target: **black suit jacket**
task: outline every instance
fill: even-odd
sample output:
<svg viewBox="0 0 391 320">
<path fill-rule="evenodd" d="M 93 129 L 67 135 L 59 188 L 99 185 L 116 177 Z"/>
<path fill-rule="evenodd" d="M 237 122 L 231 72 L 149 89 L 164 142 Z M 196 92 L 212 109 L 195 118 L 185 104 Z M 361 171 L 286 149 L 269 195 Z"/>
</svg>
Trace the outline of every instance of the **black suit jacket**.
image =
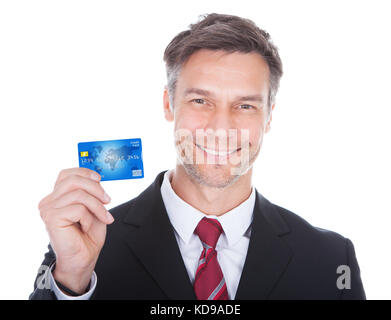
<svg viewBox="0 0 391 320">
<path fill-rule="evenodd" d="M 356 259 L 354 247 L 350 240 L 334 232 L 314 227 L 297 215 L 270 202 L 257 191 L 253 216 L 252 231 L 247 255 L 235 299 L 366 299 L 360 276 L 360 270 Z M 97 284 L 92 299 L 196 299 L 192 285 L 190 281 L 162 199 L 160 189 L 165 171 L 158 175 L 153 183 L 137 197 L 110 210 L 115 219 L 115 223 L 108 225 L 106 240 L 96 264 Z M 37 280 L 45 279 L 43 272 L 38 274 L 30 299 L 57 299 L 50 289 L 37 286 Z M 336 271 L 339 265 L 346 265 L 350 267 L 351 289 L 338 289 L 337 278 L 342 275 Z M 45 255 L 43 266 L 49 266 L 55 262 L 55 255 L 49 243 L 49 250 Z M 49 271 L 41 266 L 40 270 Z"/>
</svg>

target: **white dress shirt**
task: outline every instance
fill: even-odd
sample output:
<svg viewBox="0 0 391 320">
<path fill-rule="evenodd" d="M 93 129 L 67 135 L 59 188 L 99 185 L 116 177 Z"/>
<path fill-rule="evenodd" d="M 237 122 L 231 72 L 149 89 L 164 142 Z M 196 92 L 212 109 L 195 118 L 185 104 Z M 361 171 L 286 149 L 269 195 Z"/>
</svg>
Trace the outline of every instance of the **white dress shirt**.
<svg viewBox="0 0 391 320">
<path fill-rule="evenodd" d="M 176 239 L 188 274 L 192 284 L 194 281 L 199 259 L 203 248 L 201 241 L 194 231 L 201 219 L 205 217 L 217 219 L 221 224 L 223 231 L 216 245 L 217 257 L 219 263 L 226 282 L 229 299 L 234 299 L 237 290 L 248 249 L 251 231 L 251 225 L 255 200 L 255 190 L 252 186 L 252 191 L 248 199 L 243 202 L 238 206 L 220 216 L 207 215 L 187 203 L 178 196 L 171 187 L 171 181 L 173 170 L 170 170 L 165 173 L 163 182 L 161 188 L 162 198 L 171 223 L 174 227 Z"/>
<path fill-rule="evenodd" d="M 49 271 L 49 277 L 51 285 L 51 288 L 58 300 L 89 300 L 95 289 L 97 281 L 96 282 L 97 277 L 95 272 L 93 272 L 91 279 L 90 287 L 89 291 L 80 296 L 70 296 L 63 293 L 58 287 L 54 279 L 52 272 L 52 270 L 55 265 L 54 263 L 50 268 Z"/>
<path fill-rule="evenodd" d="M 253 186 L 249 198 L 233 209 L 220 216 L 207 215 L 187 203 L 176 194 L 171 186 L 171 182 L 173 170 L 169 170 L 165 173 L 161 188 L 161 193 L 166 210 L 170 221 L 174 229 L 175 236 L 190 280 L 193 284 L 199 260 L 203 247 L 199 238 L 194 231 L 200 220 L 205 217 L 217 219 L 221 224 L 223 231 L 216 245 L 217 257 L 219 263 L 226 282 L 229 299 L 234 299 L 239 283 L 246 257 L 251 233 L 251 225 L 255 200 L 255 189 Z M 64 294 L 57 286 L 50 272 L 52 289 L 58 299 L 89 299 L 96 287 L 97 277 L 94 271 L 91 281 L 90 290 L 82 296 L 76 297 L 71 297 Z"/>
</svg>

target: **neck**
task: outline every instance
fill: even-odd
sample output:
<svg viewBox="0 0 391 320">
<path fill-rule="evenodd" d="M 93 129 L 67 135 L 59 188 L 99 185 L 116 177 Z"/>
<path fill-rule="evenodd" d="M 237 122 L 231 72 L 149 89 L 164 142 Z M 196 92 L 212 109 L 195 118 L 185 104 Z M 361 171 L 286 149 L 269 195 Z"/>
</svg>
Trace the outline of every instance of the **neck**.
<svg viewBox="0 0 391 320">
<path fill-rule="evenodd" d="M 202 212 L 208 215 L 213 215 L 220 216 L 236 207 L 249 198 L 252 190 L 251 187 L 252 167 L 234 183 L 224 188 L 216 188 L 200 184 L 190 178 L 182 165 L 177 164 L 172 176 L 171 185 L 174 191 L 179 197 L 192 206 Z"/>
</svg>

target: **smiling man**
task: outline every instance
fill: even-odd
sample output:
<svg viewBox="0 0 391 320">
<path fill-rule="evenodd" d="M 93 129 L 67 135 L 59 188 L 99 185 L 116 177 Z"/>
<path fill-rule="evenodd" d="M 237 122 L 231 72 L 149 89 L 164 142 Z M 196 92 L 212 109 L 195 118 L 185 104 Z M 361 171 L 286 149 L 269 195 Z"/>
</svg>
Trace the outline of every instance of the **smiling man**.
<svg viewBox="0 0 391 320">
<path fill-rule="evenodd" d="M 87 169 L 75 168 L 61 171 L 53 191 L 39 203 L 39 208 L 50 237 L 49 249 L 36 279 L 31 299 L 205 299 L 216 300 L 239 299 L 366 299 L 352 241 L 336 233 L 315 227 L 288 210 L 272 203 L 257 191 L 252 182 L 252 167 L 260 152 L 264 136 L 269 130 L 282 71 L 282 64 L 277 49 L 266 32 L 258 28 L 252 21 L 231 15 L 209 14 L 173 39 L 164 52 L 168 79 L 163 98 L 165 119 L 174 122 L 174 137 L 177 153 L 176 168 L 160 173 L 152 184 L 137 197 L 107 212 L 103 205 L 110 201 L 100 184 L 99 175 Z"/>
</svg>

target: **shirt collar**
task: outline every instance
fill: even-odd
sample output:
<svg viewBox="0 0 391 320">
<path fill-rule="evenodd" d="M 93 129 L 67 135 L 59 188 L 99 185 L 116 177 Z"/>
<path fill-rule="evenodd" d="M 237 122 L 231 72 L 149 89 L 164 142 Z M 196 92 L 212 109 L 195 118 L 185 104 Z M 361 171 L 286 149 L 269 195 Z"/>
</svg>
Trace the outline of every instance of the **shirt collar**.
<svg viewBox="0 0 391 320">
<path fill-rule="evenodd" d="M 170 182 L 173 173 L 173 169 L 165 172 L 163 181 L 161 187 L 161 193 L 166 210 L 171 223 L 176 231 L 183 241 L 187 244 L 200 220 L 205 217 L 217 219 L 221 224 L 228 241 L 228 245 L 232 246 L 241 238 L 248 229 L 251 224 L 255 202 L 255 189 L 253 186 L 250 196 L 238 206 L 220 216 L 207 215 L 192 206 L 179 197 L 172 188 Z"/>
</svg>

